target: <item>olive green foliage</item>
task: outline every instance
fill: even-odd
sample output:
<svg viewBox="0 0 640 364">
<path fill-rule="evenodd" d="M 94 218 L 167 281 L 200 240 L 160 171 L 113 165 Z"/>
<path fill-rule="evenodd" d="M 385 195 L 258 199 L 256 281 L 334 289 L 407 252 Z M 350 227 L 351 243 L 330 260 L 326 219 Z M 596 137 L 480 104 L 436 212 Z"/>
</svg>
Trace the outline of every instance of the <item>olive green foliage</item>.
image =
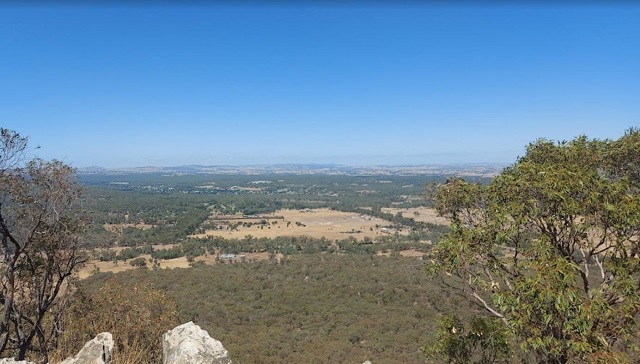
<svg viewBox="0 0 640 364">
<path fill-rule="evenodd" d="M 54 361 L 75 355 L 85 343 L 101 332 L 111 332 L 115 342 L 113 364 L 162 363 L 162 335 L 179 324 L 175 303 L 164 293 L 144 283 L 136 283 L 126 286 L 114 280 L 108 280 L 98 289 L 77 291 L 71 306 L 64 317 L 62 328 L 63 333 L 60 338 L 57 351 L 52 355 Z"/>
<path fill-rule="evenodd" d="M 166 194 L 157 192 L 123 191 L 97 186 L 88 186 L 88 195 L 92 202 L 86 206 L 92 211 L 92 222 L 87 239 L 92 246 L 101 246 L 107 243 L 117 242 L 121 246 L 130 246 L 143 245 L 147 243 L 171 243 L 186 239 L 188 235 L 195 233 L 197 228 L 208 218 L 210 213 L 206 204 L 196 197 L 179 194 Z M 145 223 L 154 227 L 146 230 L 126 226 L 121 232 L 106 231 L 103 224 L 120 224 L 129 223 Z"/>
<path fill-rule="evenodd" d="M 637 333 L 637 315 L 640 308 L 639 279 L 640 180 L 638 176 L 638 157 L 640 153 L 640 133 L 631 129 L 621 139 L 601 141 L 580 137 L 568 142 L 538 141 L 529 145 L 525 156 L 506 169 L 487 186 L 467 182 L 461 179 L 451 179 L 441 187 L 437 204 L 438 212 L 452 219 L 452 230 L 441 239 L 434 249 L 432 270 L 453 274 L 465 282 L 465 292 L 512 331 L 523 349 L 533 355 L 538 362 L 559 363 L 604 360 L 624 360 Z"/>
<path fill-rule="evenodd" d="M 273 238 L 256 238 L 248 236 L 243 239 L 227 239 L 220 237 L 214 237 L 191 239 L 168 248 L 155 249 L 150 245 L 123 249 L 118 252 L 108 249 L 99 249 L 94 252 L 94 258 L 101 261 L 122 261 L 131 260 L 128 264 L 135 265 L 141 264 L 143 258 L 139 255 L 150 254 L 152 260 L 166 260 L 182 257 L 193 258 L 205 255 L 234 254 L 264 252 L 272 254 L 282 254 L 286 256 L 305 254 L 313 254 L 321 252 L 343 254 L 372 254 L 403 251 L 411 249 L 426 252 L 430 251 L 430 245 L 424 243 L 424 240 L 436 241 L 445 229 L 439 228 L 434 231 L 420 231 L 408 236 L 392 235 L 380 237 L 373 240 L 364 239 L 360 241 L 353 237 L 341 240 L 334 241 L 324 238 L 313 238 L 305 236 L 285 236 Z"/>
<path fill-rule="evenodd" d="M 81 252 L 82 242 L 81 237 L 85 226 L 80 207 L 81 189 L 73 169 L 60 161 L 27 160 L 24 153 L 29 151 L 26 138 L 13 131 L 0 128 L 0 267 L 0 304 L 2 311 L 0 315 L 0 357 L 14 357 L 20 360 L 28 358 L 47 361 L 48 353 L 58 337 L 57 325 L 73 288 L 72 275 L 84 261 L 84 256 Z"/>
<path fill-rule="evenodd" d="M 478 363 L 476 364 L 506 363 L 511 362 L 512 357 L 509 345 L 509 331 L 496 318 L 476 316 L 471 318 L 466 326 L 462 322 L 457 316 L 445 315 L 438 320 L 438 328 L 437 339 L 434 344 L 425 346 L 423 350 L 429 359 L 442 361 L 453 364 Z"/>
<path fill-rule="evenodd" d="M 130 265 L 136 267 L 146 267 L 147 262 L 146 262 L 145 258 L 141 257 L 140 257 L 132 259 L 129 263 Z"/>
<path fill-rule="evenodd" d="M 235 363 L 360 363 L 366 360 L 382 363 L 417 363 L 425 361 L 420 349 L 428 340 L 433 339 L 436 316 L 457 307 L 470 309 L 469 303 L 450 292 L 442 292 L 424 273 L 425 262 L 415 258 L 383 257 L 357 254 L 347 255 L 310 254 L 291 257 L 280 261 L 275 260 L 249 263 L 225 264 L 179 269 L 134 270 L 113 274 L 100 273 L 87 279 L 85 283 L 87 287 L 99 286 L 108 277 L 127 286 L 137 282 L 148 282 L 176 301 L 181 322 L 194 321 L 223 343 Z"/>
<path fill-rule="evenodd" d="M 196 256 L 204 254 L 205 250 L 211 254 L 218 252 L 237 254 L 244 252 L 264 252 L 287 255 L 314 254 L 319 252 L 336 253 L 375 254 L 379 252 L 397 251 L 411 249 L 428 251 L 430 246 L 421 241 L 410 240 L 404 236 L 395 236 L 382 237 L 374 241 L 358 240 L 354 237 L 335 241 L 323 238 L 313 238 L 305 236 L 286 236 L 274 238 L 258 238 L 248 237 L 244 239 L 225 239 L 221 237 L 214 237 L 199 239 L 192 239 L 171 249 L 153 251 L 152 256 L 159 259 L 169 259 L 181 256 Z M 435 233 L 420 235 L 432 238 L 439 236 Z"/>
</svg>

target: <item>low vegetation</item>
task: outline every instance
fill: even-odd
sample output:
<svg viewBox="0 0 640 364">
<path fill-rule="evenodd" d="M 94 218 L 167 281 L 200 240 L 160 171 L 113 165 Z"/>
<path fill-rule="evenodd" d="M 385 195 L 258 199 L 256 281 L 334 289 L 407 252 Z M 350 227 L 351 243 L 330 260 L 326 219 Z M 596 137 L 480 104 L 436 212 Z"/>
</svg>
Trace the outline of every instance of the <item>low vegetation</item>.
<svg viewBox="0 0 640 364">
<path fill-rule="evenodd" d="M 71 304 L 63 318 L 65 324 L 57 344 L 57 350 L 53 353 L 51 362 L 58 362 L 77 353 L 85 343 L 101 332 L 110 332 L 115 340 L 113 364 L 129 364 L 162 363 L 162 335 L 179 324 L 176 305 L 165 293 L 151 287 L 148 283 L 134 282 L 126 286 L 114 280 L 107 280 L 98 290 L 90 292 L 84 289 L 77 291 Z"/>
</svg>

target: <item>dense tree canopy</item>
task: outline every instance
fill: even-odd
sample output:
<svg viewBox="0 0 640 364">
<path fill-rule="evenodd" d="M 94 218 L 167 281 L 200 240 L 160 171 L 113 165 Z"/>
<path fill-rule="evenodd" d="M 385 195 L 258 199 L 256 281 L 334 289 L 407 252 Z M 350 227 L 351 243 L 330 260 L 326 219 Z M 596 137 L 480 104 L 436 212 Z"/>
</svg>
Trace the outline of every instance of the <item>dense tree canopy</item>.
<svg viewBox="0 0 640 364">
<path fill-rule="evenodd" d="M 538 362 L 559 363 L 622 359 L 629 350 L 637 329 L 636 319 L 640 308 L 640 262 L 639 258 L 640 208 L 640 133 L 632 128 L 619 140 L 593 140 L 583 136 L 568 142 L 538 141 L 529 145 L 525 154 L 487 186 L 469 183 L 461 179 L 451 179 L 440 188 L 437 204 L 439 213 L 452 219 L 452 229 L 434 248 L 434 270 L 456 275 L 464 282 L 465 291 L 491 315 L 500 319 L 512 331 L 524 350 L 534 356 Z"/>
</svg>

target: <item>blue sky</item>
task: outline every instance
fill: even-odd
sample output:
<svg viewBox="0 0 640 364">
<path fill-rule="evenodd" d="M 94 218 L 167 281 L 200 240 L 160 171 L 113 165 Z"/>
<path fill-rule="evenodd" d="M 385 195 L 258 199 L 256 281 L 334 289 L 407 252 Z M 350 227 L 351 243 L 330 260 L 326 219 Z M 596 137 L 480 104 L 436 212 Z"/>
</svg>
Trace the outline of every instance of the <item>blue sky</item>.
<svg viewBox="0 0 640 364">
<path fill-rule="evenodd" d="M 237 7 L 197 3 L 181 7 L 174 4 L 122 6 L 107 3 L 91 6 L 65 5 L 0 5 L 0 125 L 29 136 L 38 157 L 60 159 L 77 167 L 92 166 L 114 167 L 216 164 L 329 163 L 352 164 L 510 163 L 523 153 L 526 144 L 540 137 L 561 140 L 584 134 L 594 138 L 618 138 L 629 126 L 640 126 L 640 7 L 625 3 L 608 6 L 569 4 L 551 6 L 490 4 L 457 6 L 411 3 L 351 3 L 339 7 L 318 3 L 306 6 L 284 3 L 262 6 L 252 3 Z"/>
</svg>

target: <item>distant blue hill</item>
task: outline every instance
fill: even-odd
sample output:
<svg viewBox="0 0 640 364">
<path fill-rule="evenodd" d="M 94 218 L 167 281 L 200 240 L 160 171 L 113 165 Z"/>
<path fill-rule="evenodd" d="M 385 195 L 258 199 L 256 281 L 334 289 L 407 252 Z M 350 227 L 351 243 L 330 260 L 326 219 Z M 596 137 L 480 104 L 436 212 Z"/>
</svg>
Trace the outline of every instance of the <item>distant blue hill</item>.
<svg viewBox="0 0 640 364">
<path fill-rule="evenodd" d="M 265 174 L 308 174 L 331 175 L 429 175 L 494 176 L 500 173 L 506 165 L 502 164 L 444 164 L 422 165 L 400 165 L 396 166 L 388 165 L 358 166 L 351 166 L 336 164 L 285 164 L 236 166 L 230 165 L 187 165 L 171 167 L 157 167 L 153 166 L 124 168 L 105 168 L 94 166 L 78 169 L 78 174 L 112 174 L 178 174 L 182 175 L 197 174 L 237 174 L 242 175 Z"/>
</svg>

